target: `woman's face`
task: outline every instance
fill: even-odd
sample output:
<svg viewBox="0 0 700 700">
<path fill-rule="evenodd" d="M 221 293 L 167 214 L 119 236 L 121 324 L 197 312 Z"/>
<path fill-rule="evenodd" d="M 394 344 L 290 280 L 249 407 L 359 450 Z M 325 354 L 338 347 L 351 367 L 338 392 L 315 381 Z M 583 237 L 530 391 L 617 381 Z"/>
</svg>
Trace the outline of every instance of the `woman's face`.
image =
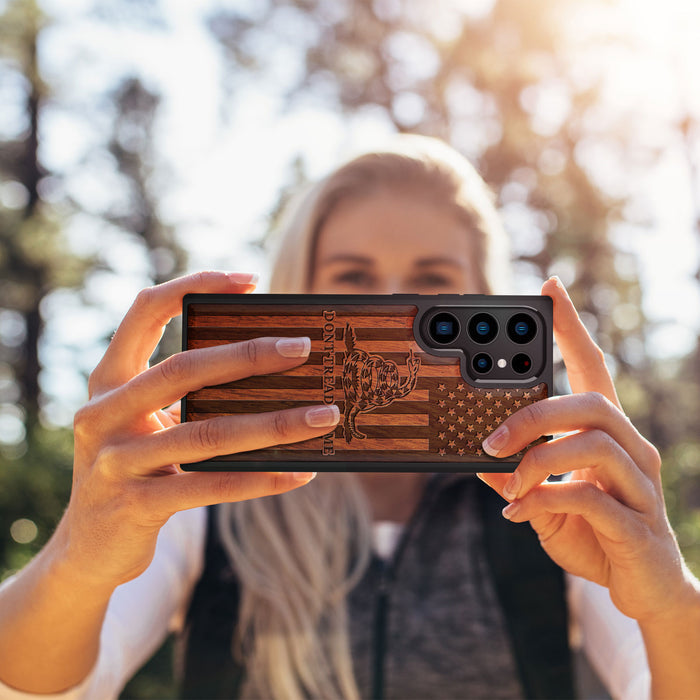
<svg viewBox="0 0 700 700">
<path fill-rule="evenodd" d="M 473 268 L 474 259 L 469 242 L 469 233 L 453 214 L 444 211 L 431 202 L 409 194 L 388 192 L 365 197 L 346 200 L 335 207 L 319 233 L 313 277 L 310 292 L 315 293 L 364 293 L 379 294 L 402 293 L 479 293 Z"/>
</svg>

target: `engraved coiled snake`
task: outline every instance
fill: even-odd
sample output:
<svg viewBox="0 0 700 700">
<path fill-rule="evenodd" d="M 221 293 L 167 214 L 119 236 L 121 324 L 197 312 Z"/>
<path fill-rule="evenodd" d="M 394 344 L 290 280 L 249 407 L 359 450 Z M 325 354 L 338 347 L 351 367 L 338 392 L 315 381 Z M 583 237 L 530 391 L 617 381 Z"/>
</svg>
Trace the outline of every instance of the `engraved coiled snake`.
<svg viewBox="0 0 700 700">
<path fill-rule="evenodd" d="M 401 381 L 397 364 L 378 355 L 369 353 L 356 347 L 356 335 L 348 322 L 345 329 L 345 338 L 346 350 L 344 360 L 342 382 L 345 395 L 344 428 L 346 440 L 349 444 L 353 437 L 363 440 L 367 436 L 357 428 L 355 422 L 358 414 L 369 412 L 378 407 L 386 406 L 410 393 L 416 386 L 421 361 L 410 348 L 406 363 L 410 374 Z"/>
</svg>

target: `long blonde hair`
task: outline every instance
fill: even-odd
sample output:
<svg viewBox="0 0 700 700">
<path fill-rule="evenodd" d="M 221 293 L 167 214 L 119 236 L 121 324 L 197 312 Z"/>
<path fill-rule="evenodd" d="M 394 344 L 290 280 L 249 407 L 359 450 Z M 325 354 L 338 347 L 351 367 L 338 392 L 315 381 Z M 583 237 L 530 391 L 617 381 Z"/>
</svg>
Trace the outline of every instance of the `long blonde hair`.
<svg viewBox="0 0 700 700">
<path fill-rule="evenodd" d="M 218 525 L 220 536 L 240 584 L 241 600 L 238 622 L 231 651 L 246 668 L 249 692 L 257 697 L 285 700 L 309 697 L 359 699 L 353 671 L 348 634 L 346 596 L 365 571 L 371 552 L 371 518 L 366 498 L 353 474 L 328 473 L 319 475 L 306 486 L 284 494 L 218 506 Z M 283 219 L 274 260 L 271 291 L 278 293 L 307 292 L 313 279 L 316 242 L 324 223 L 339 202 L 388 190 L 418 194 L 452 211 L 464 225 L 471 242 L 481 292 L 502 291 L 508 280 L 502 276 L 508 265 L 505 237 L 488 188 L 468 162 L 446 144 L 426 137 L 400 136 L 390 148 L 356 157 L 304 193 Z"/>
</svg>

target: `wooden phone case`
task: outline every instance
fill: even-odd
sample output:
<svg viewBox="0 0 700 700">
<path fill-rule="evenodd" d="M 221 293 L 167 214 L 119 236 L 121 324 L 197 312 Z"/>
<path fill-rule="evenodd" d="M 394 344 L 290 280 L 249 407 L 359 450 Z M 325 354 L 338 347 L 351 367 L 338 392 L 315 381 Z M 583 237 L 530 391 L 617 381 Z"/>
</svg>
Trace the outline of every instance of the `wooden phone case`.
<svg viewBox="0 0 700 700">
<path fill-rule="evenodd" d="M 481 442 L 515 410 L 552 394 L 552 305 L 550 297 L 459 295 L 193 295 L 186 296 L 183 303 L 183 349 L 201 348 L 266 336 L 310 336 L 311 352 L 307 362 L 284 372 L 253 377 L 191 392 L 182 400 L 182 421 L 196 421 L 219 415 L 270 411 L 293 407 L 336 403 L 342 415 L 338 426 L 326 435 L 301 442 L 216 457 L 208 461 L 181 465 L 184 470 L 311 471 L 513 471 L 523 453 L 502 460 L 483 453 Z M 445 306 L 481 310 L 511 308 L 532 310 L 543 321 L 542 365 L 535 377 L 507 384 L 471 377 L 465 352 L 428 346 L 420 323 L 427 312 Z"/>
</svg>

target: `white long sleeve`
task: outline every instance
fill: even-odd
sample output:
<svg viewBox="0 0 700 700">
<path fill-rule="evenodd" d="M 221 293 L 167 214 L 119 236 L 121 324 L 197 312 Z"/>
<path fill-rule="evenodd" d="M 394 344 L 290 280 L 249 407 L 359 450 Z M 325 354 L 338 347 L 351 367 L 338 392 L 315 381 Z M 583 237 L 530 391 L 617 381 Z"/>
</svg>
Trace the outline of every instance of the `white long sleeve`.
<svg viewBox="0 0 700 700">
<path fill-rule="evenodd" d="M 581 578 L 566 574 L 569 608 L 576 632 L 588 660 L 609 692 L 615 700 L 649 700 L 651 692 L 651 679 L 643 639 L 637 621 L 622 614 L 613 603 L 606 588 Z"/>
<path fill-rule="evenodd" d="M 203 507 L 175 513 L 160 531 L 153 560 L 147 570 L 139 577 L 115 589 L 109 603 L 101 633 L 99 654 L 97 662 L 88 676 L 80 685 L 61 693 L 53 694 L 37 694 L 21 692 L 0 683 L 0 700 L 29 700 L 39 698 L 46 700 L 111 700 L 116 698 L 131 677 L 161 645 L 168 632 L 179 628 L 195 584 L 202 572 L 206 526 L 206 512 Z M 3 581 L 2 587 L 13 585 L 14 578 Z"/>
</svg>

